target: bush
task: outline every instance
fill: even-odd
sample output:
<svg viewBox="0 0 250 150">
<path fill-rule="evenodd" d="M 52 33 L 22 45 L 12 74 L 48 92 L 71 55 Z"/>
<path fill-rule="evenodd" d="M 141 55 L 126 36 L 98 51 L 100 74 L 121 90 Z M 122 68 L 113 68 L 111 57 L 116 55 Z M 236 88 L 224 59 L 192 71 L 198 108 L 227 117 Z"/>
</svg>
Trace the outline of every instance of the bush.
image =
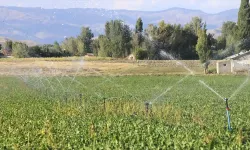
<svg viewBox="0 0 250 150">
<path fill-rule="evenodd" d="M 208 74 L 217 74 L 217 69 L 215 68 L 210 68 L 212 69 L 208 69 Z"/>
<path fill-rule="evenodd" d="M 28 52 L 28 53 L 30 57 L 40 57 L 42 53 L 41 48 L 38 46 L 32 46 L 34 47 L 29 47 Z"/>
<path fill-rule="evenodd" d="M 24 43 L 19 42 L 15 42 L 14 44 L 13 42 L 12 48 L 12 52 L 13 50 L 12 54 L 14 57 L 19 58 L 25 58 L 29 56 L 28 53 L 28 46 Z"/>
<path fill-rule="evenodd" d="M 143 60 L 148 58 L 148 52 L 140 48 L 137 48 L 135 51 L 135 56 L 137 60 Z"/>
</svg>

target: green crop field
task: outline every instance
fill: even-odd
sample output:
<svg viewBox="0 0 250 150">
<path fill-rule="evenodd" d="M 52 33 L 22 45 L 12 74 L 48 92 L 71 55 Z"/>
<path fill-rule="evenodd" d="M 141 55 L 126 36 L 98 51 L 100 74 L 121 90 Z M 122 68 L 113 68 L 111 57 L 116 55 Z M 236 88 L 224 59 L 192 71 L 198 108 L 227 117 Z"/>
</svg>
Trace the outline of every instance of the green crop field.
<svg viewBox="0 0 250 150">
<path fill-rule="evenodd" d="M 167 76 L 134 76 L 112 77 L 105 76 L 99 77 L 31 77 L 20 78 L 4 76 L 0 77 L 0 149 L 112 149 L 133 149 L 137 150 L 154 149 L 244 149 L 250 149 L 250 86 L 246 76 L 185 76 L 169 75 Z M 232 125 L 233 130 L 231 132 L 227 131 L 226 105 L 222 99 L 198 81 L 203 81 L 217 92 L 223 97 L 231 98 L 229 101 Z M 152 102 L 152 107 L 145 111 L 145 102 Z"/>
</svg>

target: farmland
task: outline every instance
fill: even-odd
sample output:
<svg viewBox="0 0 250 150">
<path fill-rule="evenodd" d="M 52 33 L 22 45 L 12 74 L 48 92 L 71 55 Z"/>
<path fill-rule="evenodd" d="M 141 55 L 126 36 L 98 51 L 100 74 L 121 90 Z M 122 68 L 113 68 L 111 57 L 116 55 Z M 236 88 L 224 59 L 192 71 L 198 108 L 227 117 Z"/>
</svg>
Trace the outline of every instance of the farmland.
<svg viewBox="0 0 250 150">
<path fill-rule="evenodd" d="M 246 76 L 203 76 L 201 75 L 189 76 L 185 75 L 162 75 L 140 76 L 137 75 L 125 76 L 33 76 L 33 77 L 25 75 L 9 76 L 5 75 L 0 77 L 0 92 L 1 96 L 0 107 L 0 149 L 30 149 L 34 148 L 41 149 L 203 149 L 201 148 L 209 149 L 213 148 L 220 149 L 250 149 L 250 115 L 249 108 L 250 86 Z M 224 97 L 229 97 L 236 91 L 234 95 L 229 101 L 233 132 L 227 131 L 227 126 L 225 104 L 223 100 L 200 83 L 199 80 L 203 81 Z M 152 102 L 152 109 L 146 112 L 144 102 Z M 245 81 L 244 87 L 237 92 L 237 88 Z"/>
<path fill-rule="evenodd" d="M 203 74 L 203 68 L 198 60 L 181 60 L 177 61 L 173 60 L 159 61 L 130 61 L 122 59 L 101 58 L 95 57 L 91 58 L 73 57 L 67 57 L 63 58 L 40 58 L 8 59 L 0 59 L 0 75 L 18 76 L 19 75 L 34 75 L 36 70 L 42 70 L 41 75 L 56 76 L 62 76 L 69 75 L 73 76 L 77 75 L 84 76 L 110 75 L 120 76 L 129 75 L 152 75 L 181 74 L 186 74 L 191 72 L 185 68 L 189 68 L 196 74 Z M 214 70 L 213 73 L 214 73 L 216 66 L 216 61 L 211 61 L 210 70 Z"/>
</svg>

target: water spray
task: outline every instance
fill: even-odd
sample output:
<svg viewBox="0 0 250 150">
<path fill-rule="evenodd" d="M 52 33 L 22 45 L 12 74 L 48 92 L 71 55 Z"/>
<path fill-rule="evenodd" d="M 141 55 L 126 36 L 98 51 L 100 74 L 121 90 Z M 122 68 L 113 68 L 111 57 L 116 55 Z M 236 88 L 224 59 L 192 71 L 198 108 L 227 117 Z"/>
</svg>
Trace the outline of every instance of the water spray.
<svg viewBox="0 0 250 150">
<path fill-rule="evenodd" d="M 232 131 L 231 125 L 230 114 L 229 112 L 230 110 L 228 103 L 228 98 L 223 99 L 225 100 L 226 104 L 226 110 L 228 125 L 228 130 L 231 131 Z"/>
<path fill-rule="evenodd" d="M 230 110 L 228 102 L 229 99 L 227 98 L 222 98 L 222 96 L 217 92 L 209 86 L 203 81 L 200 80 L 198 81 L 214 93 L 219 97 L 223 99 L 226 103 L 226 112 L 228 124 L 228 130 L 231 131 L 232 131 L 231 125 L 230 112 L 229 113 Z"/>
</svg>

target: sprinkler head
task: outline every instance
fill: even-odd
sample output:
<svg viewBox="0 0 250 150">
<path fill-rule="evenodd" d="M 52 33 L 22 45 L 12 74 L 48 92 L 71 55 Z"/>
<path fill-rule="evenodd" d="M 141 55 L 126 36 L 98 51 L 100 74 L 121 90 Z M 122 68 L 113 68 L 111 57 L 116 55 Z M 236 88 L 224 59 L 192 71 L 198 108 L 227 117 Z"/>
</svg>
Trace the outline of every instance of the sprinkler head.
<svg viewBox="0 0 250 150">
<path fill-rule="evenodd" d="M 152 102 L 145 102 L 145 106 L 149 107 L 150 106 L 152 105 Z"/>
<path fill-rule="evenodd" d="M 225 100 L 226 104 L 226 109 L 229 110 L 230 110 L 228 102 L 228 98 L 223 99 Z"/>
<path fill-rule="evenodd" d="M 149 115 L 147 114 L 152 112 L 152 102 L 146 102 L 145 105 L 145 111 L 147 115 Z"/>
</svg>

